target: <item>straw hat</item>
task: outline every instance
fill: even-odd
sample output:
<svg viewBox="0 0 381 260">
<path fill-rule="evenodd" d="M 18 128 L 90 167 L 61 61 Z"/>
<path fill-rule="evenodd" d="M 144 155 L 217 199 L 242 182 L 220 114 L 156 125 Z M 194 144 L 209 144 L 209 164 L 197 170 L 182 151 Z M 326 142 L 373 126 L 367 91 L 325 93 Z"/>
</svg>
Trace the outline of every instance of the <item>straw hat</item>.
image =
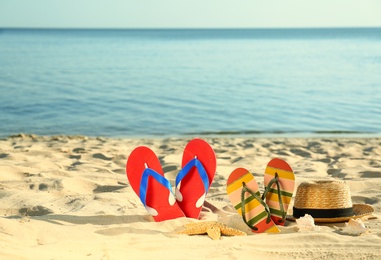
<svg viewBox="0 0 381 260">
<path fill-rule="evenodd" d="M 313 217 L 315 222 L 345 222 L 352 218 L 359 218 L 371 214 L 374 210 L 370 205 L 362 204 L 352 204 L 349 186 L 344 181 L 316 181 L 304 182 L 299 185 L 296 192 L 293 209 L 293 215 L 287 218 L 293 220 L 308 214 Z"/>
</svg>

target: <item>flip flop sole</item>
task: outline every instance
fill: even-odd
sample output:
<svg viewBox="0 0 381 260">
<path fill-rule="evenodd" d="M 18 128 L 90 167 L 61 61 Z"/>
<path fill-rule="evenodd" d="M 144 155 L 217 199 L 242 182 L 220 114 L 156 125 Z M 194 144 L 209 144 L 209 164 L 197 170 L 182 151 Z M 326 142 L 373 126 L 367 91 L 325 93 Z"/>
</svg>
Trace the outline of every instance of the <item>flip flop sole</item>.
<svg viewBox="0 0 381 260">
<path fill-rule="evenodd" d="M 227 182 L 227 193 L 230 200 L 237 212 L 242 216 L 242 195 L 243 183 L 245 183 L 247 188 L 251 189 L 260 199 L 260 194 L 257 183 L 253 175 L 247 170 L 243 168 L 236 168 L 230 175 Z M 256 198 L 249 194 L 245 197 L 244 205 L 246 219 L 248 223 L 252 226 L 256 227 L 258 230 L 253 230 L 253 232 L 258 233 L 276 233 L 280 232 L 280 231 L 273 221 L 266 223 L 267 218 L 268 214 L 265 209 L 265 208 Z"/>
<path fill-rule="evenodd" d="M 205 190 L 205 186 L 200 175 L 200 173 L 196 167 L 191 168 L 189 172 L 185 176 L 177 185 L 176 196 L 177 202 L 184 213 L 187 217 L 198 219 L 209 188 L 214 178 L 216 170 L 216 156 L 212 147 L 204 140 L 197 138 L 191 140 L 184 149 L 182 160 L 182 168 L 184 168 L 187 163 L 196 158 L 200 161 L 207 175 L 208 181 L 207 190 Z"/>
<path fill-rule="evenodd" d="M 270 181 L 274 178 L 277 172 L 279 178 L 281 199 L 283 204 L 284 210 L 286 213 L 292 198 L 294 190 L 295 184 L 295 176 L 292 169 L 287 162 L 283 160 L 278 158 L 273 158 L 267 165 L 264 176 L 264 184 L 266 189 Z M 282 214 L 279 201 L 277 185 L 274 183 L 268 192 L 266 196 L 266 202 L 270 209 L 272 219 L 276 224 L 280 225 L 284 225 L 285 222 L 282 222 Z"/>
<path fill-rule="evenodd" d="M 148 183 L 146 189 L 146 209 L 152 216 L 156 222 L 182 217 L 184 217 L 184 214 L 178 205 L 172 192 L 167 188 L 161 184 L 153 177 L 148 177 Z M 127 177 L 131 186 L 135 193 L 139 196 L 142 185 L 142 181 L 143 173 L 147 167 L 155 171 L 164 178 L 164 173 L 159 160 L 153 151 L 147 147 L 141 146 L 134 149 L 131 153 L 127 161 L 126 170 Z M 139 198 L 143 201 L 143 198 Z"/>
</svg>

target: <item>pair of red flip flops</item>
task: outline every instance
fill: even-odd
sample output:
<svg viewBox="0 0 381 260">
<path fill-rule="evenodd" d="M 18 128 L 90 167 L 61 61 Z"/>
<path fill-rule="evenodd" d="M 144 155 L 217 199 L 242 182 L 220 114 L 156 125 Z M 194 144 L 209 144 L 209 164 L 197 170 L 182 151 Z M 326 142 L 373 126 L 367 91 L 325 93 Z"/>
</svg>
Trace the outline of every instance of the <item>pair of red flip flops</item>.
<svg viewBox="0 0 381 260">
<path fill-rule="evenodd" d="M 158 158 L 150 148 L 143 146 L 139 146 L 132 151 L 127 161 L 126 168 L 127 177 L 133 190 L 137 194 L 149 213 L 157 222 L 182 217 L 188 217 L 198 219 L 207 193 L 212 182 L 216 171 L 216 156 L 212 148 L 206 141 L 197 138 L 190 141 L 185 147 L 182 160 L 182 168 L 176 177 L 175 188 L 175 194 L 169 181 L 165 176 L 161 164 Z"/>
</svg>

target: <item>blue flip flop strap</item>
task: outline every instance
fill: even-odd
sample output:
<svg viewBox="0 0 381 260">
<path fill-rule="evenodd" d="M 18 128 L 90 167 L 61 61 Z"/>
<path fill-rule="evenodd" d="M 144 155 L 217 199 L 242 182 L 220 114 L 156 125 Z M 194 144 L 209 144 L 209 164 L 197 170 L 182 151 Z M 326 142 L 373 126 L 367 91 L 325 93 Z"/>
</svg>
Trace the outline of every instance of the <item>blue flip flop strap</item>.
<svg viewBox="0 0 381 260">
<path fill-rule="evenodd" d="M 150 176 L 152 177 L 163 186 L 166 188 L 172 193 L 172 188 L 170 183 L 165 177 L 161 175 L 157 172 L 150 168 L 146 168 L 143 172 L 141 181 L 140 186 L 139 196 L 144 206 L 146 206 L 146 199 L 148 183 L 148 179 Z"/>
<path fill-rule="evenodd" d="M 176 178 L 176 187 L 181 180 L 188 174 L 193 167 L 196 167 L 200 176 L 204 186 L 205 192 L 208 190 L 209 186 L 209 178 L 207 174 L 205 169 L 202 164 L 201 161 L 196 158 L 195 158 L 190 161 L 181 169 Z"/>
</svg>

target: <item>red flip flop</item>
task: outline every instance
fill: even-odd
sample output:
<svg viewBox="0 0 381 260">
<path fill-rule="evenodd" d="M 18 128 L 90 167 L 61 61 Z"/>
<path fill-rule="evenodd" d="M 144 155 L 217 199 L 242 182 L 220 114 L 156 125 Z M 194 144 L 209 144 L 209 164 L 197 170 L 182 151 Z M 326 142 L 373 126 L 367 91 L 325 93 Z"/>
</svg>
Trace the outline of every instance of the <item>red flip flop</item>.
<svg viewBox="0 0 381 260">
<path fill-rule="evenodd" d="M 208 191 L 214 177 L 216 170 L 216 156 L 211 146 L 204 140 L 196 138 L 190 141 L 186 146 L 184 150 L 182 162 L 182 168 L 176 178 L 176 198 L 179 205 L 182 210 L 187 217 L 198 219 Z"/>
<path fill-rule="evenodd" d="M 182 217 L 185 217 L 184 214 L 177 203 L 170 183 L 164 176 L 163 170 L 159 160 L 153 151 L 147 147 L 141 146 L 134 149 L 131 153 L 127 161 L 126 170 L 127 177 L 133 190 L 139 197 L 149 214 L 151 214 L 156 222 Z"/>
</svg>

